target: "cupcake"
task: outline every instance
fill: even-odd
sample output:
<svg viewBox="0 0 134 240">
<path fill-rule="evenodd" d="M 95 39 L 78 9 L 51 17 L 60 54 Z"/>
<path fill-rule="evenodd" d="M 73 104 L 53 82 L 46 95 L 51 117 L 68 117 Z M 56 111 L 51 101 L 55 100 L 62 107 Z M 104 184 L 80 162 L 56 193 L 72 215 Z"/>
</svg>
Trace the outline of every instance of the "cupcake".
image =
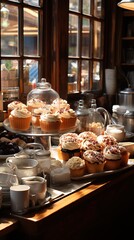
<svg viewBox="0 0 134 240">
<path fill-rule="evenodd" d="M 27 108 L 27 106 L 20 101 L 12 101 L 12 102 L 8 104 L 7 108 L 8 112 L 8 117 L 10 115 L 11 111 L 15 109 L 17 107 L 22 107 Z"/>
<path fill-rule="evenodd" d="M 126 147 L 119 145 L 119 148 L 121 152 L 121 158 L 122 162 L 121 163 L 121 167 L 123 167 L 127 166 L 129 157 L 130 157 L 130 153 L 127 149 Z"/>
<path fill-rule="evenodd" d="M 58 157 L 60 160 L 64 160 L 66 161 L 70 158 L 74 156 L 80 156 L 80 149 L 78 139 L 78 135 L 75 133 L 68 133 L 61 135 L 61 137 L 59 139 L 58 153 Z"/>
<path fill-rule="evenodd" d="M 113 136 L 109 135 L 99 135 L 97 138 L 98 143 L 102 146 L 103 150 L 106 146 L 109 146 L 117 144 L 117 141 Z"/>
<path fill-rule="evenodd" d="M 106 161 L 105 166 L 105 170 L 115 170 L 120 168 L 121 167 L 122 159 L 121 151 L 118 146 L 119 145 L 110 145 L 112 146 L 108 145 L 110 146 L 106 146 L 103 151 L 103 154 Z"/>
<path fill-rule="evenodd" d="M 27 101 L 27 106 L 28 110 L 32 112 L 33 110 L 34 109 L 41 108 L 45 107 L 45 102 L 41 101 L 43 100 L 37 99 L 31 99 Z"/>
<path fill-rule="evenodd" d="M 80 146 L 81 152 L 82 157 L 83 155 L 83 154 L 86 150 L 90 150 L 101 151 L 102 149 L 101 145 L 98 143 L 98 141 L 91 138 L 87 139 L 85 139 L 81 142 Z"/>
<path fill-rule="evenodd" d="M 87 139 L 97 140 L 95 139 L 97 139 L 97 135 L 94 133 L 90 131 L 86 131 L 79 133 L 78 137 L 80 144 L 83 140 Z"/>
<path fill-rule="evenodd" d="M 38 109 L 33 109 L 32 114 L 32 125 L 37 128 L 40 128 L 40 116 L 43 112 L 44 109 L 42 108 L 36 108 Z"/>
<path fill-rule="evenodd" d="M 40 116 L 40 126 L 42 131 L 48 133 L 55 133 L 59 131 L 61 122 L 60 119 L 59 115 L 58 114 L 46 113 L 42 113 Z"/>
<path fill-rule="evenodd" d="M 70 172 L 71 177 L 80 177 L 84 175 L 85 171 L 85 161 L 81 158 L 79 157 L 75 157 L 75 156 L 71 158 L 66 162 L 65 166 L 66 165 L 68 168 L 69 166 Z"/>
<path fill-rule="evenodd" d="M 86 166 L 88 174 L 89 173 L 96 173 L 104 171 L 105 161 L 104 157 L 102 152 L 94 151 L 92 150 L 88 150 L 83 153 L 83 158 L 85 161 Z"/>
<path fill-rule="evenodd" d="M 30 128 L 31 118 L 31 112 L 26 109 L 27 108 L 20 107 L 18 108 L 14 108 L 16 109 L 12 110 L 9 116 L 9 119 L 10 127 L 15 130 L 20 131 L 25 131 L 29 129 Z"/>
<path fill-rule="evenodd" d="M 70 109 L 70 106 L 67 101 L 61 98 L 59 99 L 55 99 L 52 104 L 52 106 L 55 111 L 59 111 L 61 113 L 65 111 Z"/>
<path fill-rule="evenodd" d="M 61 122 L 60 129 L 61 131 L 64 130 L 70 129 L 74 127 L 75 127 L 77 118 L 76 115 L 75 111 L 72 109 L 67 109 L 69 110 L 65 110 L 61 113 L 60 114 Z"/>
</svg>

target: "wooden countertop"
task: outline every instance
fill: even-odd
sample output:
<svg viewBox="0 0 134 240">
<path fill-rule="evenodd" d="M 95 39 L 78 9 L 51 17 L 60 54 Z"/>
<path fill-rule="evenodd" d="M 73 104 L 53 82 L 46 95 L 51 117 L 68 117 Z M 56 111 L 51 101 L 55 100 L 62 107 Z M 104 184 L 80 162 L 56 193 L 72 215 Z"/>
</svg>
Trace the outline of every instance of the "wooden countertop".
<svg viewBox="0 0 134 240">
<path fill-rule="evenodd" d="M 78 234 L 76 239 L 82 239 L 83 233 L 85 233 L 88 228 L 90 229 L 90 234 L 92 237 L 92 228 L 99 223 L 101 226 L 110 222 L 118 216 L 125 213 L 132 204 L 133 206 L 134 198 L 134 191 L 131 190 L 134 189 L 134 166 L 133 166 L 125 171 L 111 177 L 104 178 L 94 182 L 88 186 L 74 193 L 59 200 L 44 208 L 37 211 L 34 211 L 24 216 L 13 216 L 19 223 L 21 227 L 19 230 L 21 235 L 23 235 L 27 240 L 30 236 L 33 239 L 43 239 L 44 236 L 46 240 L 56 239 L 54 240 L 65 239 L 63 240 L 73 239 Z M 58 236 L 54 235 L 56 234 L 58 228 Z"/>
</svg>

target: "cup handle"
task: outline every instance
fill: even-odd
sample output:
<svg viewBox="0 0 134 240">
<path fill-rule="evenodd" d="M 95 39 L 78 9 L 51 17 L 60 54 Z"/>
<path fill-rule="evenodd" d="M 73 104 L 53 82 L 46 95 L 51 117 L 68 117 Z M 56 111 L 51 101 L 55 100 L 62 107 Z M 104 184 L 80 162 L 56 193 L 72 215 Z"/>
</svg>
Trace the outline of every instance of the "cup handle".
<svg viewBox="0 0 134 240">
<path fill-rule="evenodd" d="M 17 168 L 17 166 L 13 163 L 11 159 L 7 158 L 6 161 L 7 166 L 12 170 L 15 172 Z"/>
</svg>

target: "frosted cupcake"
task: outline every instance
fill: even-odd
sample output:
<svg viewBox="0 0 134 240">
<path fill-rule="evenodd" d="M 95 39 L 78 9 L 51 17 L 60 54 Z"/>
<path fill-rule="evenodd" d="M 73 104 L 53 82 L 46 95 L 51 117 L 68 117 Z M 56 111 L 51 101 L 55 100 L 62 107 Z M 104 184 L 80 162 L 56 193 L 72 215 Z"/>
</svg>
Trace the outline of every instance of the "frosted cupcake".
<svg viewBox="0 0 134 240">
<path fill-rule="evenodd" d="M 97 138 L 97 140 L 102 147 L 103 149 L 107 146 L 116 145 L 117 143 L 117 141 L 113 136 L 109 135 L 99 135 Z"/>
<path fill-rule="evenodd" d="M 110 146 L 106 146 L 103 151 L 103 154 L 106 161 L 105 168 L 105 170 L 115 170 L 120 168 L 121 166 L 122 159 L 120 158 L 122 158 L 121 151 L 118 146 L 119 145 L 110 145 L 112 146 L 108 145 Z"/>
<path fill-rule="evenodd" d="M 13 110 L 11 112 L 9 116 L 9 119 L 10 127 L 15 130 L 20 131 L 25 131 L 29 129 L 30 128 L 31 118 L 31 112 L 26 109 L 27 108 L 19 107 L 21 108 L 16 108 Z"/>
<path fill-rule="evenodd" d="M 60 114 L 61 122 L 60 130 L 65 130 L 70 129 L 74 127 L 75 127 L 77 118 L 76 115 L 75 111 L 72 109 L 68 109 L 70 110 L 66 110 L 64 111 Z"/>
<path fill-rule="evenodd" d="M 44 109 L 42 108 L 36 108 L 38 109 L 33 109 L 32 114 L 32 125 L 37 128 L 40 128 L 40 115 L 43 113 Z"/>
<path fill-rule="evenodd" d="M 45 107 L 45 104 L 42 100 L 38 99 L 29 99 L 31 100 L 27 101 L 27 106 L 28 110 L 32 112 L 33 110 L 34 109 L 41 108 Z"/>
<path fill-rule="evenodd" d="M 81 132 L 78 136 L 78 137 L 80 144 L 83 140 L 87 139 L 86 140 L 88 139 L 97 140 L 97 135 L 94 133 L 90 131 L 83 131 L 85 132 Z"/>
<path fill-rule="evenodd" d="M 71 177 L 80 177 L 84 175 L 85 171 L 85 162 L 82 158 L 78 157 L 74 157 L 70 158 L 66 163 L 66 166 L 69 167 L 70 171 Z"/>
<path fill-rule="evenodd" d="M 22 107 L 27 108 L 27 106 L 20 101 L 12 101 L 12 102 L 8 104 L 7 108 L 8 112 L 8 117 L 10 115 L 11 111 L 15 109 L 15 108 Z"/>
<path fill-rule="evenodd" d="M 102 153 L 102 152 L 95 151 L 91 150 L 88 150 L 83 153 L 83 158 L 85 161 L 86 166 L 88 174 L 89 173 L 95 173 L 104 171 L 105 161 L 104 157 Z"/>
<path fill-rule="evenodd" d="M 80 149 L 78 139 L 78 135 L 75 133 L 68 133 L 61 135 L 61 137 L 59 138 L 58 155 L 59 159 L 62 160 L 66 161 L 70 158 L 74 156 L 80 156 L 81 152 L 80 154 Z"/>
<path fill-rule="evenodd" d="M 55 111 L 59 111 L 61 113 L 65 111 L 70 109 L 70 106 L 67 101 L 61 98 L 59 99 L 55 99 L 52 104 L 52 106 Z"/>
<path fill-rule="evenodd" d="M 55 133 L 59 131 L 61 122 L 59 115 L 59 114 L 46 113 L 42 113 L 40 116 L 40 126 L 42 131 L 48 133 Z"/>
<path fill-rule="evenodd" d="M 127 149 L 126 147 L 119 145 L 119 148 L 121 152 L 121 158 L 122 162 L 121 163 L 121 167 L 123 167 L 127 166 L 130 155 L 130 153 Z"/>
<path fill-rule="evenodd" d="M 98 141 L 91 138 L 87 139 L 84 139 L 80 144 L 81 154 L 83 157 L 83 153 L 87 150 L 90 150 L 101 151 L 102 149 L 101 145 L 98 143 Z"/>
</svg>

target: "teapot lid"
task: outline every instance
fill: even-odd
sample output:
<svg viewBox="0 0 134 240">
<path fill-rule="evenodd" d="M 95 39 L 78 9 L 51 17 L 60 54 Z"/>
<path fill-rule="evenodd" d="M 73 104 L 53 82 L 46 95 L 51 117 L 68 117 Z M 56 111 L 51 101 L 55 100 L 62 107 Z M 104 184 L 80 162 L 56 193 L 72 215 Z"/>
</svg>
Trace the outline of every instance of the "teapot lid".
<svg viewBox="0 0 134 240">
<path fill-rule="evenodd" d="M 120 91 L 120 93 L 125 94 L 134 93 L 134 89 L 132 88 L 125 88 L 124 90 Z"/>
</svg>

